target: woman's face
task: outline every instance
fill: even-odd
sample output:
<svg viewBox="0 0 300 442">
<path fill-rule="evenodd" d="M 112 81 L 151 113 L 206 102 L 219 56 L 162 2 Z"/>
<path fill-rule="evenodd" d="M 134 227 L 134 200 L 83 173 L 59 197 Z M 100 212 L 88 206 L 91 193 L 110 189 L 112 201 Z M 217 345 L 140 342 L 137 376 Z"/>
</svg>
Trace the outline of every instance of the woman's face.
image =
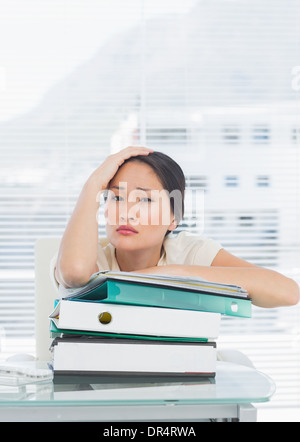
<svg viewBox="0 0 300 442">
<path fill-rule="evenodd" d="M 160 181 L 151 167 L 144 163 L 137 161 L 131 161 L 122 166 L 112 180 L 110 184 L 105 211 L 107 237 L 113 246 L 117 249 L 130 251 L 146 249 L 160 245 L 162 245 L 166 232 L 176 228 L 176 224 L 171 210 L 169 197 L 167 191 L 164 190 Z"/>
</svg>

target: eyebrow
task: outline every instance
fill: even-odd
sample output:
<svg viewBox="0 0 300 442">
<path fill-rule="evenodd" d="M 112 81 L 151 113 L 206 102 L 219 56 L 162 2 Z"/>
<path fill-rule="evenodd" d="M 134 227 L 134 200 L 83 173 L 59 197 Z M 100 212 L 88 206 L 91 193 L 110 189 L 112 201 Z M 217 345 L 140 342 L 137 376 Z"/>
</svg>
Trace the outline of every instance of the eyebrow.
<svg viewBox="0 0 300 442">
<path fill-rule="evenodd" d="M 119 189 L 123 190 L 126 188 L 123 187 L 115 186 L 111 186 L 110 189 L 114 189 L 121 190 Z"/>
<path fill-rule="evenodd" d="M 147 188 L 137 187 L 136 190 L 138 190 L 147 191 L 145 192 L 150 191 L 154 189 Z M 112 186 L 111 189 L 124 190 L 126 189 L 123 187 L 116 186 Z"/>
</svg>

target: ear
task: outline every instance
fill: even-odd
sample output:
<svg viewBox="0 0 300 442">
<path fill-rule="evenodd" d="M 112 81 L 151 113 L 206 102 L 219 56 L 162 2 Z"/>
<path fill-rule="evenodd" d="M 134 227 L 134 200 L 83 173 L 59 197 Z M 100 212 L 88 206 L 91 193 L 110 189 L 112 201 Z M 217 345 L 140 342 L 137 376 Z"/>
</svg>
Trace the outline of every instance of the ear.
<svg viewBox="0 0 300 442">
<path fill-rule="evenodd" d="M 177 228 L 178 224 L 175 218 L 174 218 L 168 228 L 168 229 L 170 232 L 175 230 Z"/>
</svg>

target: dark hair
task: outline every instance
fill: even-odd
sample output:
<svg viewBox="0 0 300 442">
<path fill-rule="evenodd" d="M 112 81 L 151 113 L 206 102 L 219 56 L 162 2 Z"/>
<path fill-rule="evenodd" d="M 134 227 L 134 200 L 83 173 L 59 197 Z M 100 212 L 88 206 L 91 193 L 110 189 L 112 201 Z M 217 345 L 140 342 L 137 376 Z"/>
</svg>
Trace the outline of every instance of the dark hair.
<svg viewBox="0 0 300 442">
<path fill-rule="evenodd" d="M 171 208 L 178 225 L 180 223 L 184 215 L 184 206 L 185 184 L 185 176 L 180 166 L 171 158 L 162 152 L 155 151 L 146 156 L 142 155 L 130 158 L 123 163 L 126 164 L 127 162 L 138 161 L 147 164 L 154 170 L 164 189 L 168 191 L 170 196 L 170 202 Z"/>
</svg>

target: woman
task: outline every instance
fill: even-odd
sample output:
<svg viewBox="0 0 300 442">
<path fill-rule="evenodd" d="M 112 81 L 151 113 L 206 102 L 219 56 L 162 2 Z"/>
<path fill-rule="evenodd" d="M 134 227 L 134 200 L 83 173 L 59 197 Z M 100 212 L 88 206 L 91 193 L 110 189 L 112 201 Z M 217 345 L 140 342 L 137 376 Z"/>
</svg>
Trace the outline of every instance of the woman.
<svg viewBox="0 0 300 442">
<path fill-rule="evenodd" d="M 144 147 L 130 147 L 110 156 L 94 171 L 85 184 L 62 239 L 55 269 L 56 281 L 66 287 L 78 287 L 86 284 L 93 273 L 103 270 L 135 271 L 139 273 L 177 275 L 199 277 L 210 281 L 241 286 L 248 291 L 255 305 L 268 308 L 293 305 L 299 303 L 299 287 L 296 282 L 274 271 L 258 267 L 231 254 L 213 240 L 183 232 L 175 236 L 169 234 L 176 229 L 183 216 L 185 179 L 181 168 L 168 156 Z M 98 240 L 98 228 L 97 215 L 99 207 L 99 197 L 100 193 L 105 193 L 106 206 L 105 211 L 107 239 Z"/>
</svg>

